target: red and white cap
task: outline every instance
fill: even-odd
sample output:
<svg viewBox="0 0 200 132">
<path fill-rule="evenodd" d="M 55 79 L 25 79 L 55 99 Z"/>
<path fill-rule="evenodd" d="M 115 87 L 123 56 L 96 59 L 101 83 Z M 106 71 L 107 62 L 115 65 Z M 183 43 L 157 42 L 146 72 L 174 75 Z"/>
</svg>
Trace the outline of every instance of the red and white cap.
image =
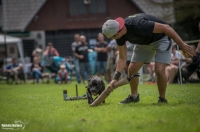
<svg viewBox="0 0 200 132">
<path fill-rule="evenodd" d="M 108 20 L 103 24 L 102 29 L 102 33 L 108 38 L 112 37 L 113 36 L 119 32 L 117 31 L 120 31 L 124 26 L 125 21 L 124 20 L 122 17 L 119 17 L 114 20 Z"/>
</svg>

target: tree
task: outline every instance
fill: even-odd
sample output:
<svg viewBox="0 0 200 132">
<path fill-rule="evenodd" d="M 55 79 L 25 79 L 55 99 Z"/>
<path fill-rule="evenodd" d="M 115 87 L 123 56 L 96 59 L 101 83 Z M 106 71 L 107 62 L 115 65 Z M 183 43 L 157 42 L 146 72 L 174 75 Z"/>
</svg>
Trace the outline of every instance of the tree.
<svg viewBox="0 0 200 132">
<path fill-rule="evenodd" d="M 183 39 L 188 40 L 195 39 L 199 39 L 200 37 L 200 32 L 198 26 L 199 21 L 200 23 L 200 0 L 174 0 L 174 11 L 175 15 L 176 23 L 174 26 L 175 29 Z"/>
</svg>

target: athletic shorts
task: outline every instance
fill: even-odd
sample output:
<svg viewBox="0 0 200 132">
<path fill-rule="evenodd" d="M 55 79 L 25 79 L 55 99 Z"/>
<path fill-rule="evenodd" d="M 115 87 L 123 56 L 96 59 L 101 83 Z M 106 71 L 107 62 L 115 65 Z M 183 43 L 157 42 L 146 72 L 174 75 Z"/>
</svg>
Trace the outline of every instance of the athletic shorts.
<svg viewBox="0 0 200 132">
<path fill-rule="evenodd" d="M 132 59 L 131 57 L 131 62 L 143 62 L 147 64 L 151 62 L 154 57 L 154 59 L 155 62 L 158 62 L 166 64 L 170 64 L 172 49 L 172 41 L 167 35 L 159 40 L 148 45 L 135 45 L 134 49 L 133 50 Z"/>
</svg>

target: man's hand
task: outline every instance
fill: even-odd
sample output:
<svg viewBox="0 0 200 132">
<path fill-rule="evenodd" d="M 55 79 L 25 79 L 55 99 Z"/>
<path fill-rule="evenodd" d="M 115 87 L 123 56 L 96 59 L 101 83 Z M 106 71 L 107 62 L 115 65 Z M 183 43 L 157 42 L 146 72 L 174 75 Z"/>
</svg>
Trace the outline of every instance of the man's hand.
<svg viewBox="0 0 200 132">
<path fill-rule="evenodd" d="M 39 70 L 37 68 L 33 68 L 34 71 Z"/>
<path fill-rule="evenodd" d="M 79 59 L 83 59 L 85 57 L 83 55 L 79 55 Z"/>
<path fill-rule="evenodd" d="M 114 84 L 118 81 L 114 79 L 113 79 L 108 86 L 108 88 L 111 88 L 112 92 L 114 88 Z"/>
<path fill-rule="evenodd" d="M 184 53 L 192 57 L 196 55 L 194 49 L 190 46 L 186 44 L 185 44 L 180 47 Z"/>
</svg>

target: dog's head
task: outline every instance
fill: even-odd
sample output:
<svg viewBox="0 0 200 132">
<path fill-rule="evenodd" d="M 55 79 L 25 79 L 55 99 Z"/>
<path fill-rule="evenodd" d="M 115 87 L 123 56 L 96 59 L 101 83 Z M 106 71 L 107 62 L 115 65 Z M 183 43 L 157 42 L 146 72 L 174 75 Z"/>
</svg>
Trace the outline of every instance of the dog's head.
<svg viewBox="0 0 200 132">
<path fill-rule="evenodd" d="M 88 88 L 92 95 L 94 95 L 94 96 L 98 94 L 102 94 L 101 93 L 105 88 L 104 82 L 103 81 L 100 77 L 96 76 L 93 76 L 89 81 L 87 88 Z"/>
</svg>

